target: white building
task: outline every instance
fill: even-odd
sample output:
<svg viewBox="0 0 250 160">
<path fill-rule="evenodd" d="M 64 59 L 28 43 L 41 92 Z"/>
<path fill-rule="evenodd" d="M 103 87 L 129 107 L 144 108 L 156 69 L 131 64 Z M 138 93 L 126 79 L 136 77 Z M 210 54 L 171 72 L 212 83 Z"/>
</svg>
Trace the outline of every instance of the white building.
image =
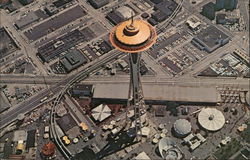
<svg viewBox="0 0 250 160">
<path fill-rule="evenodd" d="M 225 123 L 225 118 L 221 111 L 218 110 L 214 108 L 204 108 L 206 109 L 202 109 L 198 116 L 198 121 L 201 126 L 205 129 L 209 131 L 216 131 L 222 128 Z"/>
</svg>

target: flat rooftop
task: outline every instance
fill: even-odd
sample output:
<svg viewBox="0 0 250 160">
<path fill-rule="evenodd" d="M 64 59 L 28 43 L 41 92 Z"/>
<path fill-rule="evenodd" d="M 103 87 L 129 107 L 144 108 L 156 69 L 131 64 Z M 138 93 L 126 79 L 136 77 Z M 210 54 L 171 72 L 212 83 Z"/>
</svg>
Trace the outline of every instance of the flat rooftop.
<svg viewBox="0 0 250 160">
<path fill-rule="evenodd" d="M 69 32 L 66 34 L 53 41 L 50 42 L 38 48 L 38 54 L 44 62 L 48 62 L 49 61 L 60 54 L 61 53 L 67 50 L 77 44 L 86 40 L 84 39 L 86 38 L 83 33 L 78 30 L 74 30 L 70 32 Z M 62 45 L 55 47 L 55 44 L 58 42 L 63 42 Z"/>
<path fill-rule="evenodd" d="M 10 105 L 7 98 L 4 94 L 3 91 L 0 90 L 0 113 L 1 113 L 11 107 L 10 106 Z"/>
<path fill-rule="evenodd" d="M 196 102 L 215 103 L 219 102 L 219 99 L 217 95 L 217 91 L 216 88 L 210 87 L 188 87 L 172 86 L 156 84 L 143 84 L 143 87 L 144 99 L 150 101 L 166 101 L 187 102 Z M 127 99 L 128 97 L 128 93 L 129 85 L 127 84 L 96 84 L 95 87 L 93 98 L 98 99 Z"/>
<path fill-rule="evenodd" d="M 17 50 L 18 49 L 19 49 L 17 45 L 10 35 L 5 29 L 6 28 L 0 28 L 0 47 L 1 45 L 0 50 L 0 59 L 1 59 L 13 52 Z"/>
<path fill-rule="evenodd" d="M 56 120 L 56 121 L 60 127 L 63 131 L 64 132 L 66 132 L 72 128 L 77 125 L 77 124 L 72 116 L 68 113 L 67 114 L 60 118 L 61 119 Z"/>
<path fill-rule="evenodd" d="M 87 14 L 83 8 L 79 6 L 76 6 L 58 15 L 57 15 L 50 19 L 40 24 L 33 27 L 32 31 L 27 31 L 24 33 L 26 37 L 30 40 L 36 40 L 56 30 L 65 25 L 74 21 L 79 18 L 84 16 Z"/>
<path fill-rule="evenodd" d="M 212 48 L 216 46 L 217 44 L 218 46 L 218 42 L 225 39 L 229 38 L 229 36 L 225 34 L 225 33 L 213 26 L 209 26 L 209 27 L 203 30 L 197 34 L 197 39 L 198 39 L 203 43 L 210 48 Z"/>
<path fill-rule="evenodd" d="M 19 19 L 15 22 L 18 28 L 20 29 L 34 22 L 39 20 L 39 18 L 35 13 L 33 10 L 32 12 L 30 12 L 25 16 Z"/>
<path fill-rule="evenodd" d="M 73 0 L 58 0 L 52 3 L 58 8 L 63 6 L 72 1 Z"/>
<path fill-rule="evenodd" d="M 76 50 L 70 50 L 60 61 L 61 63 L 65 68 L 68 72 L 72 71 L 72 70 L 77 68 L 79 66 L 85 63 L 87 63 L 87 60 L 80 51 Z"/>
</svg>

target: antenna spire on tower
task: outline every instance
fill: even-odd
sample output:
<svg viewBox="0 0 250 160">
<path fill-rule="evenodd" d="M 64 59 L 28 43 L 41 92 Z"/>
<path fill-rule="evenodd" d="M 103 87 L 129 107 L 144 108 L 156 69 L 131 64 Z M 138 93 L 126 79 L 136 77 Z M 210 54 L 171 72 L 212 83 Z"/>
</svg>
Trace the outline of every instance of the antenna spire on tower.
<svg viewBox="0 0 250 160">
<path fill-rule="evenodd" d="M 133 27 L 134 25 L 134 15 L 132 11 L 131 14 L 131 22 L 130 26 Z"/>
</svg>

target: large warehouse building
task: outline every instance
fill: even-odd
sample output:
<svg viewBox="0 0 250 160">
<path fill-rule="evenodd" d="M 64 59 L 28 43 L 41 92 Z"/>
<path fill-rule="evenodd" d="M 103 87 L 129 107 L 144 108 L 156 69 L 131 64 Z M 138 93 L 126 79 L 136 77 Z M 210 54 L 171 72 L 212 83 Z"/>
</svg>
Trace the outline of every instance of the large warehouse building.
<svg viewBox="0 0 250 160">
<path fill-rule="evenodd" d="M 197 36 L 192 39 L 192 43 L 197 47 L 202 50 L 204 50 L 210 53 L 222 46 L 229 42 L 230 39 L 228 35 L 225 34 L 225 33 L 213 26 L 210 26 L 208 27 L 197 34 Z"/>
<path fill-rule="evenodd" d="M 165 102 L 170 101 L 172 101 L 182 103 L 186 103 L 209 104 L 215 104 L 220 101 L 216 88 L 210 87 L 184 87 L 174 86 L 155 84 L 150 84 L 146 83 L 148 84 L 143 84 L 142 86 L 144 93 L 144 98 L 147 104 L 148 103 L 161 103 L 165 104 Z M 119 101 L 126 102 L 127 100 L 128 91 L 127 88 L 129 87 L 128 84 L 96 84 L 93 96 L 94 99 L 98 101 L 107 101 L 121 102 Z"/>
</svg>

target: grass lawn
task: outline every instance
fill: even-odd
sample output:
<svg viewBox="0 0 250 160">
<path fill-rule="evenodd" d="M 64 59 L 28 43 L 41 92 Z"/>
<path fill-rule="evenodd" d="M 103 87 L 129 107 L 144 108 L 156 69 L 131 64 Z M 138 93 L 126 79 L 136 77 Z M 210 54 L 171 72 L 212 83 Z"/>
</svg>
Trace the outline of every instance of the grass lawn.
<svg viewBox="0 0 250 160">
<path fill-rule="evenodd" d="M 221 159 L 228 159 L 234 154 L 242 148 L 242 146 L 239 141 L 235 140 L 237 139 L 232 139 L 232 141 L 227 144 L 228 145 L 223 146 L 217 150 L 214 154 L 215 157 L 220 160 Z"/>
</svg>

